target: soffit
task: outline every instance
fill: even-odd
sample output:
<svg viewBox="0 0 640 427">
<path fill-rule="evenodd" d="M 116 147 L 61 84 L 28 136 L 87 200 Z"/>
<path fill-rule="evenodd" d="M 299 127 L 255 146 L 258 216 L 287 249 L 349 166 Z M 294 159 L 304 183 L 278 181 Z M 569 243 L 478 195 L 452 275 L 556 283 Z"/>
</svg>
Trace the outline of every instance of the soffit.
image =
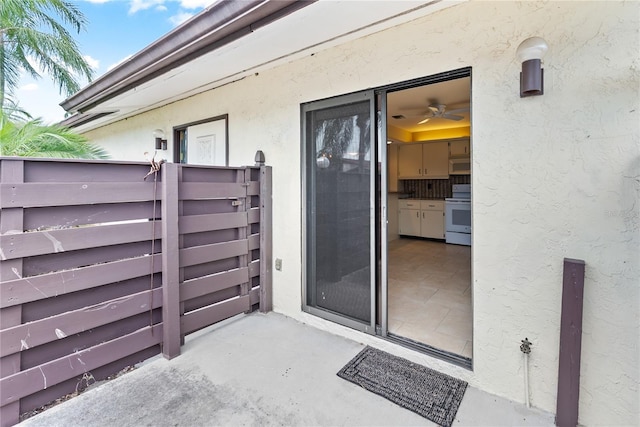
<svg viewBox="0 0 640 427">
<path fill-rule="evenodd" d="M 82 123 L 75 128 L 83 132 L 150 110 L 229 83 L 321 50 L 350 41 L 417 18 L 461 2 L 421 1 L 376 1 L 368 2 L 348 0 L 320 0 L 279 19 L 240 38 L 192 60 L 82 112 L 86 114 L 113 113 L 89 122 Z"/>
</svg>

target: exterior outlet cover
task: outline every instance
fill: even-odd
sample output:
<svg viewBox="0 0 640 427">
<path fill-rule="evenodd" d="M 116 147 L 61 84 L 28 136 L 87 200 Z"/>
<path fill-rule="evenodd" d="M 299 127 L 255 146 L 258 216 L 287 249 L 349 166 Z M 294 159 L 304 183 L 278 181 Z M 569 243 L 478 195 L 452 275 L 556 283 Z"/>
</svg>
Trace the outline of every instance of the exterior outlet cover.
<svg viewBox="0 0 640 427">
<path fill-rule="evenodd" d="M 278 258 L 276 258 L 275 263 L 275 269 L 279 271 L 283 270 L 282 269 L 282 260 Z"/>
</svg>

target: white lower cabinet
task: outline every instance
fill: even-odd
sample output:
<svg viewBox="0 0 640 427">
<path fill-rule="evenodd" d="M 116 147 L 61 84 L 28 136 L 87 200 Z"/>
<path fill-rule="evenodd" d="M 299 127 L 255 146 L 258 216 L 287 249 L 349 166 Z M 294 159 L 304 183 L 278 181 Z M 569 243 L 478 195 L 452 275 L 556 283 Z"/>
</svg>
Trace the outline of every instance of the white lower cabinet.
<svg viewBox="0 0 640 427">
<path fill-rule="evenodd" d="M 421 230 L 421 218 L 420 201 L 399 200 L 399 211 L 398 226 L 400 235 L 415 236 L 420 236 Z"/>
<path fill-rule="evenodd" d="M 399 235 L 444 239 L 444 201 L 436 200 L 437 201 L 411 200 L 399 200 Z"/>
<path fill-rule="evenodd" d="M 421 236 L 429 238 L 444 239 L 445 237 L 444 206 L 444 201 L 421 201 Z"/>
</svg>

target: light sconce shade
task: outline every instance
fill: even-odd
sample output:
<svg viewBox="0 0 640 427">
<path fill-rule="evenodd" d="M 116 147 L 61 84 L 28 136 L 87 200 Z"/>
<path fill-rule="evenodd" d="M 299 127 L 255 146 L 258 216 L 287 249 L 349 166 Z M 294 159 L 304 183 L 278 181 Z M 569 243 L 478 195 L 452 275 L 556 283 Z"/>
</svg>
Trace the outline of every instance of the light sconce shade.
<svg viewBox="0 0 640 427">
<path fill-rule="evenodd" d="M 541 68 L 542 60 L 548 50 L 548 46 L 545 40 L 539 37 L 532 37 L 525 40 L 518 46 L 516 54 L 520 62 L 522 62 L 522 71 L 520 75 L 520 97 L 525 97 L 538 95 L 542 95 L 544 92 L 543 69 Z"/>
<path fill-rule="evenodd" d="M 167 150 L 167 141 L 164 137 L 164 131 L 161 129 L 155 129 L 153 133 L 155 140 L 155 149 L 158 150 Z"/>
<path fill-rule="evenodd" d="M 317 167 L 321 169 L 325 169 L 329 167 L 330 165 L 330 160 L 324 155 L 321 156 L 316 159 Z"/>
</svg>

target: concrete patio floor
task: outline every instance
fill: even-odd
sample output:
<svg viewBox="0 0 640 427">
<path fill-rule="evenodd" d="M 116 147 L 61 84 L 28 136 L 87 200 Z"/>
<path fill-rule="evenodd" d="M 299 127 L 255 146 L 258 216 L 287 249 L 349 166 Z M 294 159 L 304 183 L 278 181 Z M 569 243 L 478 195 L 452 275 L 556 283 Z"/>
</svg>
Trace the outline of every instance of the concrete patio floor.
<svg viewBox="0 0 640 427">
<path fill-rule="evenodd" d="M 115 379 L 95 387 L 76 397 L 24 421 L 20 426 L 212 426 L 257 425 L 332 426 L 430 426 L 434 424 L 418 415 L 338 377 L 336 373 L 363 348 L 363 344 L 319 330 L 282 315 L 253 313 L 235 318 L 192 335 L 182 348 L 182 354 L 170 361 L 158 357 Z M 488 426 L 554 425 L 554 416 L 468 387 L 453 425 Z"/>
</svg>

